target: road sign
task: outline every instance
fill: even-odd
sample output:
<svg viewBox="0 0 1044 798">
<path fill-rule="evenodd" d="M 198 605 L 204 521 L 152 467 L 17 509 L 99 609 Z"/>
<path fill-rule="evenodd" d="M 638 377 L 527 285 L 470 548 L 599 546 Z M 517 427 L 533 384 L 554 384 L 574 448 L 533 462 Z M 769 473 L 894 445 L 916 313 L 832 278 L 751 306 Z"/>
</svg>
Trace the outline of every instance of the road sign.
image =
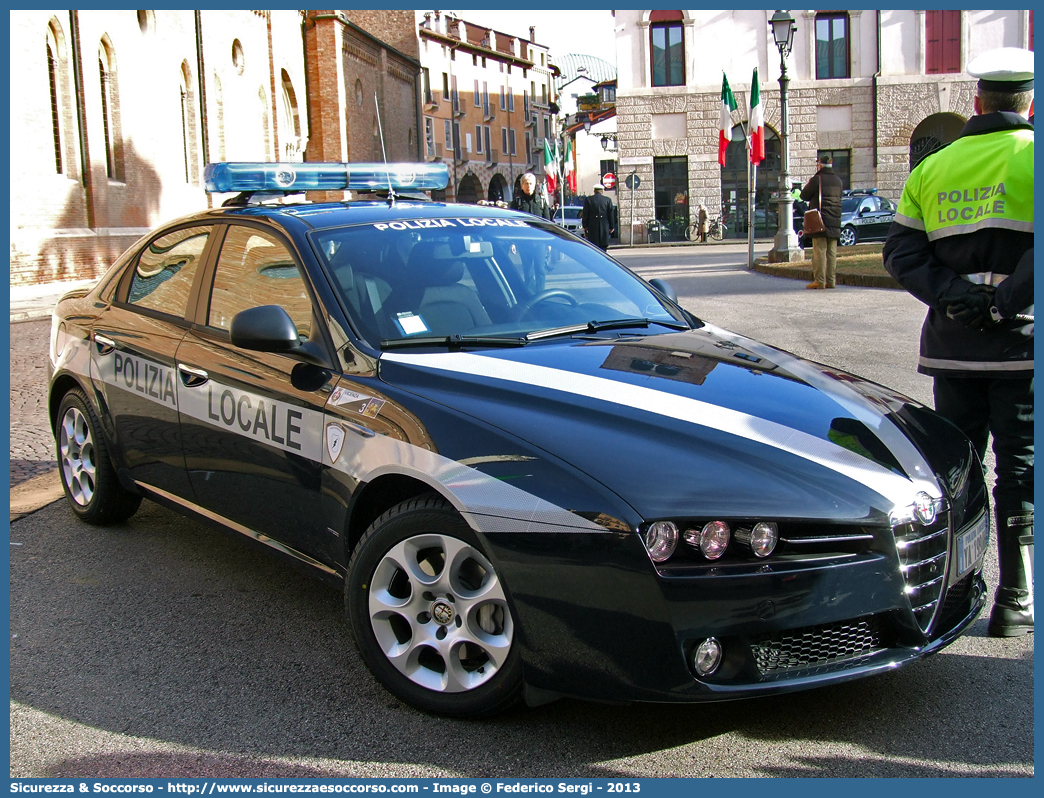
<svg viewBox="0 0 1044 798">
<path fill-rule="evenodd" d="M 615 174 L 611 173 L 605 173 L 602 178 L 602 183 L 606 190 L 613 190 L 616 186 L 616 178 Z"/>
<path fill-rule="evenodd" d="M 635 174 L 631 174 L 625 179 L 625 183 L 629 189 L 637 189 L 640 185 L 640 178 Z"/>
</svg>

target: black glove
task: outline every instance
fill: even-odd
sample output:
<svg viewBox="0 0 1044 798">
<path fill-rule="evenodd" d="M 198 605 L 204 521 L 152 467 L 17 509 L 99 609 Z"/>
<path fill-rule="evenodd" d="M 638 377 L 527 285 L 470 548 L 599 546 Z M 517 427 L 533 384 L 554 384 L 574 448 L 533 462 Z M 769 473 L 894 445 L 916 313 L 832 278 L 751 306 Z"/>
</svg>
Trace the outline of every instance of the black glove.
<svg viewBox="0 0 1044 798">
<path fill-rule="evenodd" d="M 970 329 L 979 330 L 997 325 L 999 321 L 995 314 L 991 314 L 991 309 L 995 309 L 995 288 L 990 285 L 973 284 L 960 278 L 951 287 L 951 291 L 940 299 L 940 309 L 948 317 Z"/>
</svg>

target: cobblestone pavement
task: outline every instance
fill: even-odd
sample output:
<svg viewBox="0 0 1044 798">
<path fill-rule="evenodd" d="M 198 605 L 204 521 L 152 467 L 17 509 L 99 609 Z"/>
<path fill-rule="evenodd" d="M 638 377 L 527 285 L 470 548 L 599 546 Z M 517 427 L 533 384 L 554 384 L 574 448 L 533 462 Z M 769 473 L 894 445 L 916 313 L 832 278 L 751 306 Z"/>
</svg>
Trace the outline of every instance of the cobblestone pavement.
<svg viewBox="0 0 1044 798">
<path fill-rule="evenodd" d="M 11 324 L 10 331 L 11 404 L 10 481 L 12 486 L 56 468 L 53 436 L 49 429 L 46 402 L 47 370 L 47 350 L 51 321 L 45 318 Z"/>
</svg>

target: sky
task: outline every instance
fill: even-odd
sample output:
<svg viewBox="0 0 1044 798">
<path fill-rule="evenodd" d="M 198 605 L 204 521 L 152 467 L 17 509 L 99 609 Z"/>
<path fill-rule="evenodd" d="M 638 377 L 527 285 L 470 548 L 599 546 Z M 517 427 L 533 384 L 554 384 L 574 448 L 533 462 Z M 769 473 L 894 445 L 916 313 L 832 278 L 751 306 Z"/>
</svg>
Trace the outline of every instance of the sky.
<svg viewBox="0 0 1044 798">
<path fill-rule="evenodd" d="M 449 12 L 465 20 L 516 36 L 529 38 L 529 26 L 536 26 L 536 43 L 547 45 L 551 55 L 560 57 L 572 53 L 596 56 L 615 65 L 615 20 L 610 10 L 557 10 L 537 9 L 515 10 L 475 10 L 442 8 L 442 12 Z M 417 11 L 418 17 L 422 19 L 424 11 Z"/>
</svg>

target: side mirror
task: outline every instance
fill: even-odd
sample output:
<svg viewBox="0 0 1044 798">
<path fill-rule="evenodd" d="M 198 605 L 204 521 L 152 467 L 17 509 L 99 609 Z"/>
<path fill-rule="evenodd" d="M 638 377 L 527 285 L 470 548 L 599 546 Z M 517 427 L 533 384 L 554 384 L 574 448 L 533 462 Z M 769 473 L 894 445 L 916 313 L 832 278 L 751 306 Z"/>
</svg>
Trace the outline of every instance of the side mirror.
<svg viewBox="0 0 1044 798">
<path fill-rule="evenodd" d="M 298 348 L 301 344 L 296 326 L 284 308 L 276 305 L 267 305 L 251 308 L 237 313 L 231 321 L 230 334 L 232 344 L 243 349 L 267 352 L 288 352 Z"/>
<path fill-rule="evenodd" d="M 676 304 L 678 301 L 676 293 L 672 286 L 667 282 L 658 278 L 654 278 L 648 282 L 662 294 Z"/>
<path fill-rule="evenodd" d="M 301 342 L 296 326 L 284 308 L 276 305 L 266 305 L 252 308 L 239 312 L 233 317 L 230 328 L 230 337 L 233 345 L 246 350 L 286 354 L 306 363 L 326 368 L 330 367 L 322 347 L 311 340 Z"/>
</svg>

